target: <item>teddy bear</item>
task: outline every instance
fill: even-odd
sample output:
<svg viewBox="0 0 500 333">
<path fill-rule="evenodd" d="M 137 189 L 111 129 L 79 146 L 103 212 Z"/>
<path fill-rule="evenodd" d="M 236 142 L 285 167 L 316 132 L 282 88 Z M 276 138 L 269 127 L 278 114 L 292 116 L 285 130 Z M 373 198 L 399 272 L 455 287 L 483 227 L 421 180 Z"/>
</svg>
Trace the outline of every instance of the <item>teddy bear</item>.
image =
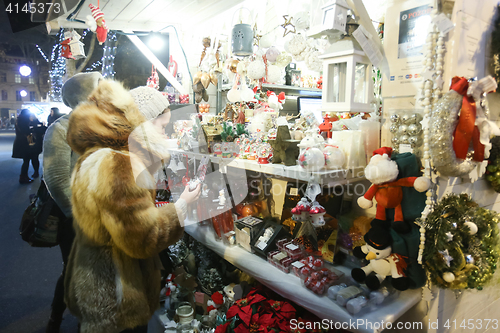
<svg viewBox="0 0 500 333">
<path fill-rule="evenodd" d="M 373 155 L 368 165 L 365 169 L 365 176 L 372 184 L 366 193 L 362 196 L 358 198 L 358 205 L 363 209 L 367 209 L 373 207 L 373 197 L 377 202 L 376 219 L 382 221 L 386 221 L 386 208 L 395 208 L 393 229 L 400 233 L 408 233 L 411 229 L 410 225 L 404 221 L 403 213 L 401 204 L 403 197 L 402 187 L 413 187 L 419 192 L 423 192 L 429 189 L 430 185 L 430 180 L 425 177 L 409 177 L 397 179 L 399 172 L 397 163 L 390 158 L 393 149 L 389 147 L 383 147 L 374 151 Z"/>
</svg>

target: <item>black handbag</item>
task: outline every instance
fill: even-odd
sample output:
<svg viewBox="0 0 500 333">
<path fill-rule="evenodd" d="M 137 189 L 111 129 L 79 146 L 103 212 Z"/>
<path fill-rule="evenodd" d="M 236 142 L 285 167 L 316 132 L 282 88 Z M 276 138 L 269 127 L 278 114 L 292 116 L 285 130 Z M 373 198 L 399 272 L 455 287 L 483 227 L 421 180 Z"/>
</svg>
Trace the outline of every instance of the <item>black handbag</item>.
<svg viewBox="0 0 500 333">
<path fill-rule="evenodd" d="M 59 244 L 58 233 L 65 218 L 63 213 L 50 195 L 43 179 L 37 192 L 33 197 L 30 204 L 26 209 L 23 215 L 19 231 L 22 239 L 34 247 L 52 247 Z"/>
</svg>

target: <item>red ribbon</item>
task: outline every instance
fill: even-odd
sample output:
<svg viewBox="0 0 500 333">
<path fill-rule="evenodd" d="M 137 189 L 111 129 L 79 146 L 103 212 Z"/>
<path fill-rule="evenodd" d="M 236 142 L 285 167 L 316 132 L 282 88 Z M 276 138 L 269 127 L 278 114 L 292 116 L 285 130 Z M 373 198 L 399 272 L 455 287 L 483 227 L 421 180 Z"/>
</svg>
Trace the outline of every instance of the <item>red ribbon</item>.
<svg viewBox="0 0 500 333">
<path fill-rule="evenodd" d="M 459 77 L 453 77 L 452 82 L 451 89 L 463 96 L 462 107 L 460 112 L 459 121 L 454 133 L 453 148 L 458 159 L 466 159 L 470 143 L 472 141 L 474 152 L 474 161 L 480 162 L 484 160 L 484 145 L 480 143 L 480 135 L 478 127 L 475 126 L 476 112 L 476 105 L 473 97 L 467 96 L 468 84 L 467 78 Z"/>
</svg>

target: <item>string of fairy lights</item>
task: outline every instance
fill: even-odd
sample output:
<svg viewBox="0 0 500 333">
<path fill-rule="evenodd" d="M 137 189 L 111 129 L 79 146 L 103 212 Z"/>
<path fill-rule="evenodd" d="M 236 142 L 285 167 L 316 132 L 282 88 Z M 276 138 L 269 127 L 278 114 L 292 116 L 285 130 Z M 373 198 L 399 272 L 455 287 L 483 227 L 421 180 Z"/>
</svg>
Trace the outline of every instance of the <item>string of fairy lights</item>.
<svg viewBox="0 0 500 333">
<path fill-rule="evenodd" d="M 46 62 L 50 62 L 49 61 L 47 57 L 43 51 L 39 46 L 37 43 L 36 45 L 35 45 L 38 50 L 42 56 L 45 60 Z"/>
<path fill-rule="evenodd" d="M 66 63 L 64 57 L 61 56 L 61 49 L 62 47 L 60 43 L 64 40 L 64 33 L 62 27 L 56 36 L 56 38 L 60 41 L 53 46 L 50 60 L 51 62 L 51 69 L 49 72 L 50 80 L 51 84 L 50 97 L 52 101 L 61 102 L 62 100 L 61 92 L 63 83 L 63 77 L 66 71 Z"/>
<path fill-rule="evenodd" d="M 114 61 L 117 49 L 116 45 L 117 37 L 115 31 L 109 31 L 108 34 L 107 39 L 104 45 L 103 50 L 103 55 L 101 60 L 102 64 L 102 76 L 104 77 L 113 78 L 116 73 L 114 70 Z"/>
</svg>

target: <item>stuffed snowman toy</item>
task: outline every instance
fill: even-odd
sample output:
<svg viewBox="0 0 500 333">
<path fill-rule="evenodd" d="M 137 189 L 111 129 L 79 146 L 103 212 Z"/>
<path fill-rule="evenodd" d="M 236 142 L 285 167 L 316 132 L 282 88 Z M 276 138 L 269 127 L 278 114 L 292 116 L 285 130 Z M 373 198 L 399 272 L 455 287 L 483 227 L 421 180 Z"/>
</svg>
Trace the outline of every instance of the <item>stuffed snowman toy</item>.
<svg viewBox="0 0 500 333">
<path fill-rule="evenodd" d="M 365 255 L 365 259 L 369 260 L 369 264 L 361 268 L 355 268 L 350 272 L 353 279 L 360 283 L 364 283 L 372 290 L 377 290 L 388 275 L 392 277 L 391 285 L 398 290 L 405 290 L 409 288 L 410 279 L 405 276 L 405 270 L 407 265 L 403 257 L 392 252 L 392 240 L 389 229 L 381 227 L 372 227 L 364 237 L 366 245 L 361 246 L 361 252 Z"/>
<path fill-rule="evenodd" d="M 430 185 L 430 179 L 423 177 L 409 177 L 397 179 L 399 172 L 397 163 L 391 159 L 392 148 L 384 147 L 374 150 L 374 154 L 365 170 L 365 176 L 372 184 L 364 196 L 358 198 L 358 205 L 363 209 L 367 209 L 373 207 L 373 197 L 377 201 L 376 220 L 386 221 L 386 208 L 395 208 L 393 229 L 401 233 L 405 233 L 410 231 L 410 225 L 404 222 L 403 213 L 401 204 L 403 197 L 403 192 L 401 187 L 413 187 L 419 192 L 423 192 L 429 189 Z"/>
</svg>

